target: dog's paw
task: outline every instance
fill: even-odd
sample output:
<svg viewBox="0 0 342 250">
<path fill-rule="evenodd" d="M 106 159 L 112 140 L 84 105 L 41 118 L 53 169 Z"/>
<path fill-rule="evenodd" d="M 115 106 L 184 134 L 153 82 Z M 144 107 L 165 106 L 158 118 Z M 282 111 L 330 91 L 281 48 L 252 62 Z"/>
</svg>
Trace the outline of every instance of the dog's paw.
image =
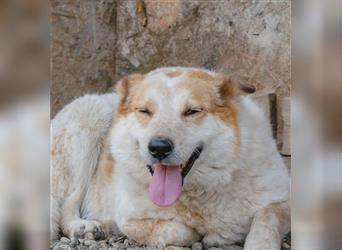
<svg viewBox="0 0 342 250">
<path fill-rule="evenodd" d="M 80 220 L 75 220 L 70 222 L 66 230 L 66 234 L 72 239 L 80 239 L 78 238 L 85 239 L 97 240 L 104 237 L 104 233 L 103 231 L 100 223 L 96 221 L 92 220 L 88 220 L 78 219 Z"/>
</svg>

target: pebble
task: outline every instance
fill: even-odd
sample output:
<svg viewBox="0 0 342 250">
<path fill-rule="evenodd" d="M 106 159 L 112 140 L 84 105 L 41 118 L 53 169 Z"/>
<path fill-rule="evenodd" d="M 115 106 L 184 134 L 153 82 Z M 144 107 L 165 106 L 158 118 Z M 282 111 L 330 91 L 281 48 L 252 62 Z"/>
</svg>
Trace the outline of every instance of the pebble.
<svg viewBox="0 0 342 250">
<path fill-rule="evenodd" d="M 68 243 L 67 244 L 71 242 L 71 240 L 70 239 L 66 237 L 62 237 L 60 240 L 60 242 L 64 243 Z"/>
<path fill-rule="evenodd" d="M 127 239 L 125 239 L 123 243 L 125 245 L 123 246 L 128 246 L 129 244 L 129 240 Z"/>
<path fill-rule="evenodd" d="M 92 245 L 97 244 L 95 240 L 85 240 L 84 243 L 85 246 L 88 246 Z"/>
<path fill-rule="evenodd" d="M 92 244 L 94 245 L 89 246 L 88 250 L 108 250 L 109 248 L 107 246 L 104 248 L 97 244 Z"/>
<path fill-rule="evenodd" d="M 231 245 L 227 246 L 224 246 L 223 249 L 226 250 L 242 250 L 244 249 L 240 246 L 236 245 Z"/>
<path fill-rule="evenodd" d="M 62 243 L 58 243 L 54 246 L 53 250 L 71 250 L 71 247 L 68 245 L 66 245 Z"/>
<path fill-rule="evenodd" d="M 124 249 L 123 246 L 122 248 L 120 243 L 117 243 L 113 244 L 110 248 L 110 250 L 117 250 Z"/>
<path fill-rule="evenodd" d="M 211 247 L 207 250 L 223 250 L 223 248 Z"/>
<path fill-rule="evenodd" d="M 111 237 L 108 239 L 108 243 L 111 245 L 115 244 L 117 242 L 117 238 L 113 237 Z"/>
<path fill-rule="evenodd" d="M 91 232 L 87 232 L 86 234 L 85 232 L 84 239 L 87 240 L 95 240 L 94 234 Z"/>
<path fill-rule="evenodd" d="M 80 239 L 73 238 L 69 244 L 71 247 L 71 248 L 75 248 L 76 246 L 80 244 Z"/>
<path fill-rule="evenodd" d="M 202 250 L 203 248 L 202 243 L 200 242 L 196 242 L 192 245 L 191 249 L 192 247 L 192 250 Z"/>
<path fill-rule="evenodd" d="M 106 240 L 102 240 L 98 242 L 98 246 L 99 245 L 101 250 L 108 250 L 109 249 L 109 245 L 108 247 Z"/>
<path fill-rule="evenodd" d="M 283 242 L 282 246 L 284 247 L 282 248 L 290 249 L 290 245 L 288 243 L 284 242 Z"/>
</svg>

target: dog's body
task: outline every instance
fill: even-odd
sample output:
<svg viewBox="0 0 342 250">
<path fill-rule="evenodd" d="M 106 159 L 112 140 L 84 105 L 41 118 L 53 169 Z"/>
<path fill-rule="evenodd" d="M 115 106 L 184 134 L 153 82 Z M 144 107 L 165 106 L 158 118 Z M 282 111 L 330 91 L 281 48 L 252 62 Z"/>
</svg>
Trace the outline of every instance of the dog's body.
<svg viewBox="0 0 342 250">
<path fill-rule="evenodd" d="M 90 231 L 115 229 L 115 224 L 119 230 L 140 243 L 159 246 L 172 245 L 187 246 L 202 238 L 205 245 L 210 246 L 228 245 L 246 240 L 245 249 L 279 249 L 282 235 L 289 230 L 289 174 L 277 150 L 268 121 L 260 109 L 247 97 L 239 97 L 240 88 L 219 74 L 192 68 L 161 68 L 144 75 L 133 75 L 118 82 L 119 95 L 86 96 L 78 99 L 64 108 L 52 122 L 52 217 L 53 235 L 57 233 L 56 225 L 60 225 L 63 232 L 71 237 L 79 237 Z M 160 157 L 151 152 L 151 143 L 156 137 L 170 140 L 170 152 Z"/>
</svg>

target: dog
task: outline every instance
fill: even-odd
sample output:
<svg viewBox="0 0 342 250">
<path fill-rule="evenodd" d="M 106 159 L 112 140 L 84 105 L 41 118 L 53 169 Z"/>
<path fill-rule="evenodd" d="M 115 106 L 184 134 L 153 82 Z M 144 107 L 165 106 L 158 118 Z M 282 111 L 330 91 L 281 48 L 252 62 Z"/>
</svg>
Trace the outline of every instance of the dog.
<svg viewBox="0 0 342 250">
<path fill-rule="evenodd" d="M 146 74 L 133 74 L 123 78 L 116 85 L 116 93 L 101 95 L 87 95 L 77 99 L 62 109 L 52 121 L 51 174 L 51 238 L 57 237 L 59 231 L 71 238 L 96 237 L 101 232 L 121 232 L 139 243 L 158 247 L 173 246 L 189 246 L 200 239 L 206 247 L 244 243 L 244 249 L 280 249 L 282 236 L 290 230 L 289 184 L 289 173 L 277 149 L 268 120 L 262 111 L 247 95 L 255 91 L 254 87 L 236 82 L 227 76 L 203 69 L 180 67 L 157 68 Z"/>
</svg>

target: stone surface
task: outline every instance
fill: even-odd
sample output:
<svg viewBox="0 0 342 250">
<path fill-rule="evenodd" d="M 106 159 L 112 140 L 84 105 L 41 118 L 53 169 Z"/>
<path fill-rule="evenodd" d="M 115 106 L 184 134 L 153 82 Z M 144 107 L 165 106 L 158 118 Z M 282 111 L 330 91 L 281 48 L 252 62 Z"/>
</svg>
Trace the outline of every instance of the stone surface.
<svg viewBox="0 0 342 250">
<path fill-rule="evenodd" d="M 281 102 L 280 110 L 281 114 L 277 117 L 280 117 L 280 121 L 281 131 L 280 129 L 281 137 L 281 154 L 286 155 L 291 155 L 291 151 L 290 138 L 291 137 L 290 130 L 290 116 L 291 118 L 290 107 L 291 103 L 290 102 L 290 98 L 284 98 Z"/>
<path fill-rule="evenodd" d="M 216 1 L 214 5 L 210 1 L 188 0 L 165 1 L 147 0 L 129 0 L 125 1 L 105 0 L 94 1 L 90 0 L 51 0 L 52 14 L 51 20 L 52 28 L 52 86 L 51 90 L 52 116 L 66 104 L 76 97 L 91 92 L 110 92 L 116 81 L 123 76 L 135 72 L 146 72 L 161 66 L 188 66 L 203 67 L 239 76 L 242 80 L 255 85 L 258 91 L 264 93 L 274 92 L 279 97 L 288 96 L 290 88 L 290 1 Z"/>
<path fill-rule="evenodd" d="M 161 32 L 173 26 L 176 22 L 179 16 L 181 16 L 182 0 L 165 1 L 145 0 L 146 16 L 147 22 L 146 26 L 150 31 L 155 32 Z M 135 1 L 138 2 L 140 1 Z"/>
<path fill-rule="evenodd" d="M 192 250 L 202 250 L 203 248 L 202 243 L 200 242 L 196 242 L 192 245 L 191 249 L 192 247 Z"/>
<path fill-rule="evenodd" d="M 85 0 L 52 0 L 51 26 L 52 37 L 51 42 L 51 53 L 52 63 L 51 76 L 52 80 L 51 95 L 52 116 L 63 106 L 75 98 L 86 93 L 92 93 L 107 92 L 114 82 L 115 70 L 115 47 L 116 36 L 115 13 L 116 0 L 103 0 L 99 1 Z"/>
<path fill-rule="evenodd" d="M 244 249 L 240 246 L 236 245 L 232 245 L 228 246 L 224 246 L 223 249 L 224 250 L 242 250 Z"/>
</svg>

